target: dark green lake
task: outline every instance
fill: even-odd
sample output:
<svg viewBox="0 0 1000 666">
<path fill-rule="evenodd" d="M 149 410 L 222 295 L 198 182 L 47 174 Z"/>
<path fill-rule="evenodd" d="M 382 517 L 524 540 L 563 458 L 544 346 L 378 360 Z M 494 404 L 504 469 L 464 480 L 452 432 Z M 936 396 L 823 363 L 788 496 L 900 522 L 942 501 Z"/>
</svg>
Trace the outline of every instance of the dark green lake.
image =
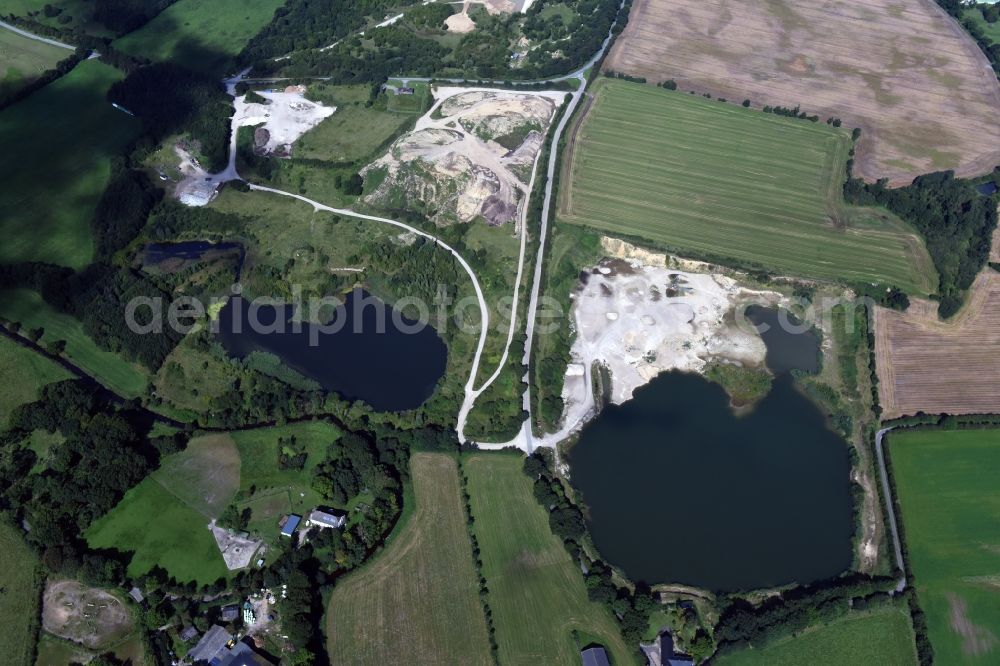
<svg viewBox="0 0 1000 666">
<path fill-rule="evenodd" d="M 795 582 L 805 583 L 836 575 L 851 566 L 851 539 L 854 531 L 848 444 L 827 427 L 824 414 L 796 388 L 789 373 L 778 374 L 770 393 L 748 413 L 737 417 L 724 390 L 694 374 L 665 373 L 634 393 L 634 398 L 621 406 L 610 405 L 582 431 L 579 441 L 570 452 L 571 478 L 589 508 L 588 520 L 593 539 L 603 558 L 622 568 L 630 578 L 651 583 L 682 583 L 718 591 L 746 590 Z M 816 362 L 818 339 L 810 334 L 811 342 L 791 355 Z M 770 350 L 785 343 L 787 334 L 765 336 Z M 769 365 L 776 367 L 782 354 L 768 354 Z"/>
</svg>

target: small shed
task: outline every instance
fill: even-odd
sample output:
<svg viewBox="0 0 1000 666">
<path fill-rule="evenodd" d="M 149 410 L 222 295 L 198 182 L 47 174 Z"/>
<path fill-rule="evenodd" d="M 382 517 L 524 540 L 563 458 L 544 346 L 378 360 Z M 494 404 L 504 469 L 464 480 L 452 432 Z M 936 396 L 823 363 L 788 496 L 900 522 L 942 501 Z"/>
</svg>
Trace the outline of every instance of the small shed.
<svg viewBox="0 0 1000 666">
<path fill-rule="evenodd" d="M 610 666 L 610 661 L 604 647 L 599 645 L 591 645 L 583 650 L 581 653 L 582 662 L 583 666 Z"/>
<path fill-rule="evenodd" d="M 221 619 L 226 622 L 231 622 L 236 620 L 240 615 L 239 605 L 233 604 L 225 606 L 221 609 Z"/>
<path fill-rule="evenodd" d="M 281 535 L 289 537 L 293 536 L 301 520 L 301 516 L 294 514 L 290 514 L 285 519 L 281 527 Z"/>
<path fill-rule="evenodd" d="M 181 641 L 186 643 L 195 638 L 199 635 L 198 630 L 193 626 L 188 626 L 179 633 L 179 637 Z"/>
</svg>

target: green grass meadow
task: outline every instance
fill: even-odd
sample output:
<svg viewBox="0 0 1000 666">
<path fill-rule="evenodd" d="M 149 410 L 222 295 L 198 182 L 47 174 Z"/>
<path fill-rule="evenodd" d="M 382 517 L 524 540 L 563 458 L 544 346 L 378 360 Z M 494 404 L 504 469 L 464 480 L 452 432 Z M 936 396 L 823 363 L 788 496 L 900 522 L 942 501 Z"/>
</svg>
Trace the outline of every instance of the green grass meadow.
<svg viewBox="0 0 1000 666">
<path fill-rule="evenodd" d="M 72 55 L 71 51 L 27 38 L 8 30 L 0 30 L 0 101 L 35 80 L 45 71 L 52 68 L 61 60 Z"/>
<path fill-rule="evenodd" d="M 113 108 L 105 99 L 106 90 L 122 76 L 118 70 L 97 60 L 88 60 L 79 64 L 68 74 L 18 103 L 0 111 L 0 143 L 4 150 L 4 159 L 0 163 L 0 228 L 4 241 L 0 246 L 0 263 L 42 261 L 78 268 L 89 263 L 94 252 L 90 225 L 91 217 L 109 176 L 111 156 L 118 154 L 140 131 L 139 121 Z"/>
<path fill-rule="evenodd" d="M 5 522 L 0 522 L 0 550 L 3 554 L 4 567 L 0 567 L 0 616 L 3 620 L 3 628 L 0 632 L 0 651 L 3 655 L 3 663 L 13 666 L 31 666 L 34 662 L 35 644 L 39 613 L 40 589 L 44 580 L 41 568 L 35 556 L 17 529 Z"/>
<path fill-rule="evenodd" d="M 925 613 L 936 663 L 952 665 L 1000 664 L 1000 430 L 964 430 L 960 431 L 925 431 L 892 433 L 889 440 L 890 454 L 909 558 L 919 602 Z"/>
<path fill-rule="evenodd" d="M 63 368 L 37 353 L 7 338 L 0 338 L 0 375 L 4 380 L 0 388 L 0 429 L 5 428 L 14 409 L 20 405 L 34 401 L 37 397 L 40 389 L 46 384 L 71 377 L 70 373 Z"/>
<path fill-rule="evenodd" d="M 485 620 L 478 592 L 478 583 L 461 498 L 457 465 L 453 457 L 442 453 L 415 453 L 411 459 L 415 509 L 393 533 L 383 549 L 360 569 L 337 581 L 330 599 L 326 619 L 326 638 L 331 664 L 382 664 L 401 663 L 425 665 L 447 664 L 484 665 L 492 663 Z"/>
<path fill-rule="evenodd" d="M 116 392 L 128 397 L 135 397 L 144 394 L 149 377 L 145 370 L 135 364 L 130 363 L 114 352 L 102 350 L 84 331 L 82 324 L 72 316 L 57 311 L 44 302 L 37 292 L 25 289 L 0 290 L 0 316 L 21 323 L 23 330 L 41 328 L 45 331 L 40 340 L 41 344 L 62 340 L 66 342 L 64 354 L 69 360 L 102 383 Z"/>
<path fill-rule="evenodd" d="M 558 220 L 616 234 L 647 239 L 674 251 L 761 264 L 770 270 L 830 280 L 886 281 L 913 293 L 927 294 L 936 288 L 936 277 L 928 253 L 914 231 L 887 213 L 844 206 L 841 190 L 851 138 L 849 130 L 768 114 L 727 103 L 621 80 L 603 79 L 594 87 L 595 101 L 578 134 L 560 195 Z"/>
<path fill-rule="evenodd" d="M 240 459 L 236 446 L 228 434 L 194 437 L 185 450 L 164 458 L 159 469 L 128 492 L 116 507 L 89 527 L 85 535 L 91 547 L 135 552 L 128 566 L 128 576 L 140 576 L 156 566 L 162 567 L 179 581 L 195 581 L 200 584 L 213 582 L 228 573 L 221 554 L 207 525 L 231 501 L 240 484 Z"/>
<path fill-rule="evenodd" d="M 93 20 L 94 4 L 93 0 L 4 0 L 1 13 L 5 15 L 9 14 L 20 17 L 28 18 L 53 28 L 74 30 L 81 29 L 92 35 L 100 37 L 110 36 L 111 32 L 101 24 Z M 43 10 L 48 4 L 62 11 L 57 16 L 47 17 Z"/>
<path fill-rule="evenodd" d="M 337 441 L 341 433 L 334 425 L 325 421 L 312 421 L 274 427 L 231 432 L 239 453 L 241 464 L 239 493 L 236 501 L 238 508 L 251 508 L 250 531 L 259 535 L 269 542 L 277 542 L 279 534 L 278 522 L 284 514 L 295 513 L 300 515 L 324 503 L 322 497 L 311 485 L 313 471 L 320 462 L 330 457 L 328 448 Z M 278 439 L 292 437 L 296 438 L 296 445 L 308 452 L 303 470 L 281 470 L 278 466 Z"/>
<path fill-rule="evenodd" d="M 977 24 L 990 39 L 995 43 L 1000 43 L 1000 21 L 990 23 L 986 21 L 981 9 L 977 7 L 972 7 L 964 10 L 962 15 L 964 19 L 970 19 Z"/>
<path fill-rule="evenodd" d="M 917 659 L 913 633 L 908 613 L 903 609 L 888 607 L 864 614 L 851 614 L 828 624 L 810 628 L 800 634 L 772 643 L 761 649 L 749 648 L 712 660 L 718 666 L 837 666 L 843 664 L 871 664 L 881 666 L 911 666 L 917 663 Z"/>
<path fill-rule="evenodd" d="M 239 0 L 178 0 L 141 28 L 116 40 L 112 46 L 127 53 L 159 61 L 170 60 L 193 70 L 221 76 L 232 66 L 233 57 L 239 53 L 247 42 L 271 21 L 275 10 L 283 4 L 280 0 L 258 0 L 254 2 Z"/>
<path fill-rule="evenodd" d="M 297 140 L 294 147 L 294 157 L 324 160 L 334 162 L 346 162 L 373 158 L 376 150 L 390 141 L 412 117 L 413 112 L 409 108 L 401 109 L 392 108 L 396 97 L 389 95 L 369 108 L 365 106 L 369 98 L 369 85 L 347 85 L 335 86 L 319 83 L 309 86 L 307 97 L 337 108 L 336 112 Z M 411 98 L 422 104 L 423 98 L 415 95 Z"/>
<path fill-rule="evenodd" d="M 573 631 L 605 645 L 617 666 L 635 663 L 637 658 L 622 639 L 616 622 L 603 606 L 588 599 L 581 571 L 549 527 L 547 514 L 534 498 L 531 480 L 522 472 L 523 456 L 503 453 L 479 453 L 464 458 L 464 469 L 467 476 L 477 539 L 479 543 L 499 647 L 499 661 L 503 664 L 562 664 L 574 666 L 580 663 L 580 646 L 574 638 Z"/>
</svg>

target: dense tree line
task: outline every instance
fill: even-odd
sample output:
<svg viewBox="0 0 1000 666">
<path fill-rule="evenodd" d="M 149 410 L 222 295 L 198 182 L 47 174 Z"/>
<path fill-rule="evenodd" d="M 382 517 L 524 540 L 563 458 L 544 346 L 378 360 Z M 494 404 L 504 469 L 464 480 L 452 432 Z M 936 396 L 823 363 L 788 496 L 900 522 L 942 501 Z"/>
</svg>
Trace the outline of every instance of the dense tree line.
<svg viewBox="0 0 1000 666">
<path fill-rule="evenodd" d="M 540 5 L 531 7 L 527 14 L 494 15 L 479 11 L 473 15 L 478 29 L 466 34 L 450 49 L 435 40 L 418 34 L 405 23 L 368 30 L 364 39 L 374 41 L 374 49 L 354 34 L 364 23 L 365 15 L 381 14 L 386 8 L 380 0 L 368 0 L 348 8 L 328 0 L 322 2 L 290 1 L 276 12 L 275 19 L 250 42 L 241 54 L 242 61 L 253 64 L 256 74 L 279 73 L 289 76 L 324 75 L 336 84 L 382 81 L 398 74 L 418 76 L 468 76 L 489 79 L 517 80 L 543 78 L 564 74 L 582 66 L 597 52 L 619 13 L 619 0 L 571 0 L 566 3 L 574 15 L 567 25 L 561 16 L 542 18 Z M 539 43 L 516 61 L 510 46 L 523 32 Z M 290 59 L 277 61 L 273 58 L 291 53 Z M 322 51 L 317 49 L 337 43 L 335 47 Z"/>
<path fill-rule="evenodd" d="M 429 76 L 438 71 L 449 51 L 433 39 L 420 37 L 403 27 L 392 25 L 368 31 L 365 38 L 374 40 L 376 49 L 365 46 L 358 37 L 348 38 L 333 48 L 325 51 L 311 50 L 297 52 L 287 61 L 266 61 L 255 63 L 254 73 L 280 73 L 291 77 L 319 75 L 329 78 L 331 85 L 384 82 L 388 77 L 404 72 L 411 75 Z"/>
<path fill-rule="evenodd" d="M 177 0 L 93 0 L 93 19 L 106 27 L 112 32 L 119 35 L 137 30 Z"/>
<path fill-rule="evenodd" d="M 287 0 L 285 4 L 277 9 L 271 22 L 245 45 L 239 57 L 241 61 L 248 64 L 272 59 L 296 51 L 324 47 L 355 33 L 364 27 L 369 17 L 379 17 L 398 4 L 383 0 L 359 0 L 351 2 L 343 2 L 339 0 Z"/>
<path fill-rule="evenodd" d="M 53 571 L 102 584 L 118 584 L 124 570 L 119 559 L 89 552 L 81 536 L 88 526 L 115 506 L 129 489 L 140 481 L 157 465 L 161 454 L 176 451 L 185 444 L 183 436 L 147 439 L 148 424 L 142 416 L 128 407 L 118 408 L 95 395 L 89 384 L 79 380 L 67 380 L 44 386 L 37 401 L 18 407 L 11 416 L 9 430 L 3 433 L 4 452 L 0 459 L 0 502 L 3 508 L 30 526 L 26 539 L 42 554 L 43 562 Z M 36 430 L 63 434 L 65 440 L 52 447 L 43 472 L 30 473 L 39 458 L 27 445 L 29 435 Z"/>
<path fill-rule="evenodd" d="M 534 481 L 533 490 L 535 498 L 548 513 L 552 533 L 562 538 L 565 546 L 575 561 L 583 562 L 586 570 L 584 580 L 589 599 L 604 604 L 617 620 L 626 643 L 637 644 L 648 630 L 650 614 L 657 605 L 647 585 L 637 584 L 634 590 L 619 586 L 615 583 L 611 567 L 601 561 L 587 558 L 580 544 L 586 533 L 586 524 L 582 512 L 567 496 L 562 482 L 555 476 L 546 460 L 537 454 L 525 458 L 523 469 L 525 474 Z"/>
<path fill-rule="evenodd" d="M 937 0 L 938 5 L 960 23 L 973 38 L 979 47 L 989 60 L 995 72 L 1000 76 L 1000 44 L 995 43 L 980 27 L 975 21 L 964 17 L 965 6 L 961 0 Z M 1000 9 L 996 5 L 983 10 L 984 20 L 994 24 L 1000 16 Z"/>
<path fill-rule="evenodd" d="M 964 293 L 988 259 L 992 233 L 997 223 L 996 198 L 981 196 L 971 181 L 955 179 L 952 171 L 945 171 L 918 176 L 907 188 L 888 189 L 885 179 L 873 185 L 856 178 L 849 178 L 844 187 L 845 198 L 848 203 L 866 206 L 883 206 L 915 226 L 922 234 L 939 275 L 939 314 L 946 318 L 954 314 L 961 305 Z"/>
<path fill-rule="evenodd" d="M 95 262 L 78 273 L 66 268 L 37 263 L 0 266 L 0 286 L 29 288 L 37 291 L 48 304 L 57 310 L 74 316 L 82 323 L 84 331 L 103 349 L 122 354 L 126 359 L 140 363 L 155 372 L 182 336 L 168 324 L 169 295 L 160 290 L 151 279 L 134 269 Z M 135 300 L 147 304 L 134 309 L 134 323 L 126 320 L 126 307 Z M 158 319 L 163 325 L 156 325 Z"/>
<path fill-rule="evenodd" d="M 95 242 L 95 251 L 97 258 L 102 260 L 110 258 L 118 251 L 126 247 L 141 232 L 153 207 L 162 198 L 162 191 L 152 185 L 144 173 L 130 168 L 125 157 L 112 158 L 110 178 L 92 217 L 91 226 Z"/>
<path fill-rule="evenodd" d="M 112 85 L 107 94 L 108 100 L 125 108 L 142 120 L 145 134 L 157 144 L 173 134 L 184 132 L 200 144 L 200 151 L 207 161 L 204 166 L 210 171 L 218 171 L 224 168 L 228 160 L 229 120 L 232 113 L 231 101 L 221 84 L 210 76 L 193 72 L 173 63 L 165 62 L 136 68 L 125 79 Z"/>
<path fill-rule="evenodd" d="M 89 49 L 78 48 L 73 54 L 61 60 L 55 65 L 24 85 L 6 94 L 0 95 L 0 110 L 17 103 L 71 71 L 77 64 L 89 56 Z"/>
<path fill-rule="evenodd" d="M 850 574 L 829 581 L 792 588 L 775 595 L 756 605 L 742 598 L 733 599 L 721 612 L 714 631 L 714 637 L 721 651 L 725 652 L 751 645 L 759 647 L 776 638 L 799 632 L 816 622 L 842 615 L 852 599 L 886 592 L 893 587 L 895 580 L 888 577 L 874 577 L 861 574 Z"/>
</svg>

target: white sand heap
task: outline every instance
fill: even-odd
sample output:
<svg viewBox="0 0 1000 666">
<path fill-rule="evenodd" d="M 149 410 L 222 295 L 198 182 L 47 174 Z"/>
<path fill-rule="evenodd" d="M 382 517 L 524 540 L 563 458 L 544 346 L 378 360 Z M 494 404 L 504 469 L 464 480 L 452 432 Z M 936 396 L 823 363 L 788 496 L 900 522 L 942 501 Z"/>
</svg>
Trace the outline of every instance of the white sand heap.
<svg viewBox="0 0 1000 666">
<path fill-rule="evenodd" d="M 617 405 L 631 398 L 635 390 L 660 373 L 672 370 L 701 373 L 713 360 L 749 365 L 763 364 L 767 348 L 753 327 L 741 325 L 735 314 L 746 304 L 778 305 L 785 300 L 779 292 L 749 290 L 728 276 L 707 272 L 707 265 L 649 252 L 618 240 L 604 237 L 601 244 L 610 257 L 586 273 L 585 283 L 571 295 L 576 336 L 571 349 L 572 361 L 566 371 L 562 395 L 565 405 L 561 430 L 533 441 L 536 446 L 552 446 L 576 431 L 596 413 L 592 385 L 592 369 L 598 362 L 611 373 L 611 401 Z"/>
<path fill-rule="evenodd" d="M 300 137 L 335 112 L 336 107 L 330 107 L 304 98 L 305 87 L 301 86 L 290 86 L 281 91 L 263 91 L 256 93 L 268 100 L 266 104 L 252 102 L 247 104 L 245 95 L 236 98 L 233 127 L 254 126 L 262 124 L 267 133 L 266 143 L 258 148 L 266 154 L 278 153 L 289 154 L 293 143 Z"/>
</svg>

